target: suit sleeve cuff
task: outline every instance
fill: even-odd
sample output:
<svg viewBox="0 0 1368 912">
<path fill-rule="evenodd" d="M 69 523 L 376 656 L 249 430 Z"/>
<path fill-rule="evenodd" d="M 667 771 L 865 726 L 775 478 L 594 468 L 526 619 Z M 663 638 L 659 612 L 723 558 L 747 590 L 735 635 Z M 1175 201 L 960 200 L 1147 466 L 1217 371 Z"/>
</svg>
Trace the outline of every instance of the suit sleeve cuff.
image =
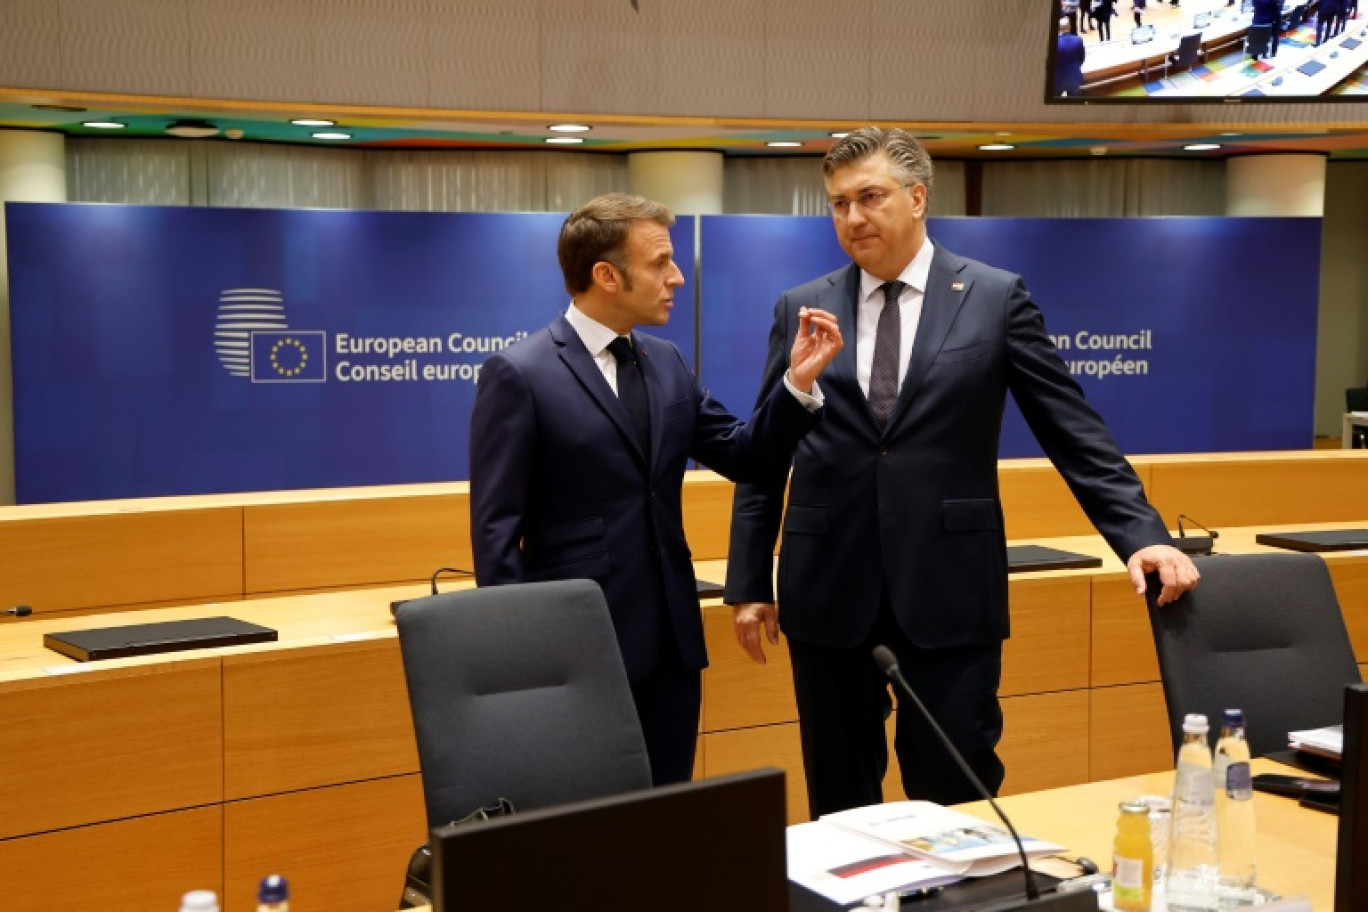
<svg viewBox="0 0 1368 912">
<path fill-rule="evenodd" d="M 792 382 L 790 372 L 786 371 L 783 377 L 783 383 L 788 390 L 804 408 L 811 412 L 819 410 L 824 404 L 824 396 L 818 383 L 814 380 L 811 394 L 800 392 Z"/>
</svg>

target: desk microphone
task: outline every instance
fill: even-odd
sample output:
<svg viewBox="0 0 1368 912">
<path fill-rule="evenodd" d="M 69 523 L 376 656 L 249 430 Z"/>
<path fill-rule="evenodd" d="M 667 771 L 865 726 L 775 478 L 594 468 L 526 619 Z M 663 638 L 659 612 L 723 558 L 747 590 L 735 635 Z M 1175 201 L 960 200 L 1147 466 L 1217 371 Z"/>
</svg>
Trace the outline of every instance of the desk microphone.
<svg viewBox="0 0 1368 912">
<path fill-rule="evenodd" d="M 1178 527 L 1179 537 L 1173 540 L 1174 546 L 1184 553 L 1193 556 L 1208 555 L 1213 552 L 1214 540 L 1219 536 L 1219 532 L 1208 529 L 1189 517 L 1179 513 L 1178 520 Z M 1188 535 L 1183 523 L 1185 519 L 1192 525 L 1207 533 L 1206 535 Z"/>
<path fill-rule="evenodd" d="M 1006 815 L 905 679 L 894 654 L 887 646 L 879 645 L 873 649 L 874 660 L 880 669 L 912 702 L 921 716 L 929 725 L 978 793 L 986 800 L 1009 831 L 1016 846 L 1021 860 L 1026 892 L 1025 901 L 1018 897 L 979 907 L 980 912 L 1006 912 L 1010 910 L 1051 908 L 1060 912 L 1098 912 L 1097 894 L 1091 890 L 1052 892 L 1042 896 L 1036 883 L 1019 835 Z"/>
<path fill-rule="evenodd" d="M 27 617 L 33 613 L 32 607 L 28 605 L 18 605 L 4 610 L 3 614 L 19 617 Z"/>
</svg>

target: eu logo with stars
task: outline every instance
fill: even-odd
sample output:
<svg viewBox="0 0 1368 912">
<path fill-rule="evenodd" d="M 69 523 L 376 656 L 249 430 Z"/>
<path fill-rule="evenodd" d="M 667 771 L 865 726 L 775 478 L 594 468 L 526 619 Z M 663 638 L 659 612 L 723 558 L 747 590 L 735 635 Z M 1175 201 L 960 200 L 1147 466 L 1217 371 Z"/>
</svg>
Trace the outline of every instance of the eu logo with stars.
<svg viewBox="0 0 1368 912">
<path fill-rule="evenodd" d="M 260 331 L 251 333 L 251 378 L 253 383 L 326 382 L 326 333 L 322 331 L 286 331 Z"/>
</svg>

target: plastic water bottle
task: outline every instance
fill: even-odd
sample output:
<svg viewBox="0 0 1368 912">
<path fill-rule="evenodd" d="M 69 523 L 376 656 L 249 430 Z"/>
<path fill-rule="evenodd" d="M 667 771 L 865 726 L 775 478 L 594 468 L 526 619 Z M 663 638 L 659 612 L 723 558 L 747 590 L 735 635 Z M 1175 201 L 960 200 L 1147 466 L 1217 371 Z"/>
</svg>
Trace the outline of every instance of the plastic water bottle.
<svg viewBox="0 0 1368 912">
<path fill-rule="evenodd" d="M 288 881 L 280 875 L 272 874 L 261 880 L 259 887 L 257 912 L 289 912 L 289 894 Z"/>
<path fill-rule="evenodd" d="M 220 912 L 216 892 L 208 890 L 196 890 L 184 894 L 181 903 L 180 912 Z"/>
<path fill-rule="evenodd" d="M 1208 912 L 1217 908 L 1218 858 L 1212 756 L 1207 740 L 1208 722 L 1204 715 L 1188 714 L 1183 723 L 1184 738 L 1177 757 L 1167 875 L 1165 879 L 1165 896 L 1167 908 L 1176 912 Z"/>
<path fill-rule="evenodd" d="M 1214 765 L 1218 830 L 1219 898 L 1221 905 L 1249 905 L 1257 898 L 1257 871 L 1255 851 L 1256 829 L 1250 767 L 1250 750 L 1245 734 L 1245 720 L 1242 710 L 1224 711 L 1221 733 L 1215 751 Z"/>
</svg>

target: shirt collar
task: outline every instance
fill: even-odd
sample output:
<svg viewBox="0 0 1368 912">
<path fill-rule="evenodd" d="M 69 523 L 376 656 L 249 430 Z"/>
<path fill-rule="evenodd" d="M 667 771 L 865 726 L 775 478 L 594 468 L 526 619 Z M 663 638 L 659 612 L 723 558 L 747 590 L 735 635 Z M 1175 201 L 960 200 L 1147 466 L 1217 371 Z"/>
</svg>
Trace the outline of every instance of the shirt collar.
<svg viewBox="0 0 1368 912">
<path fill-rule="evenodd" d="M 924 240 L 918 252 L 899 275 L 898 279 L 920 293 L 924 294 L 929 280 L 929 273 L 934 253 L 934 246 L 928 235 Z M 866 301 L 884 284 L 883 280 L 861 270 L 860 291 L 860 301 Z"/>
<path fill-rule="evenodd" d="M 618 334 L 581 311 L 572 301 L 565 314 L 567 320 L 575 330 L 592 357 L 599 358 Z"/>
</svg>

